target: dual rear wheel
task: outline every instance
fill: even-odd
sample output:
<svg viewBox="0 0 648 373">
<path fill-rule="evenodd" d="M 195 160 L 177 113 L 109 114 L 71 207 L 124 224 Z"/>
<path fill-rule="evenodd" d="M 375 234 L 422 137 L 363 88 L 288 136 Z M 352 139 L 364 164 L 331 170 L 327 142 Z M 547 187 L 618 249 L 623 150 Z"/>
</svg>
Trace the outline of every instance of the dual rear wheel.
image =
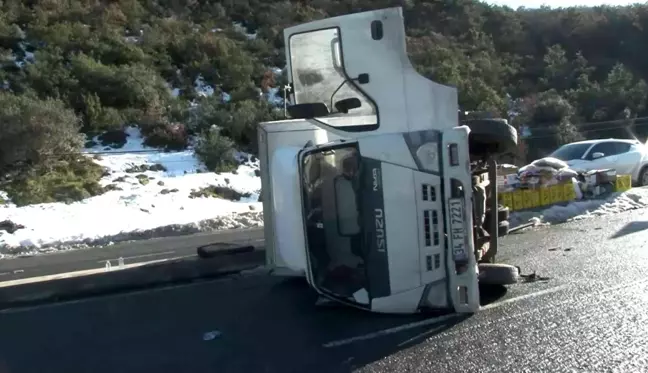
<svg viewBox="0 0 648 373">
<path fill-rule="evenodd" d="M 491 158 L 497 159 L 503 156 L 517 153 L 518 140 L 517 131 L 503 119 L 475 119 L 462 122 L 470 128 L 469 145 L 471 159 L 478 159 L 483 160 Z M 490 285 L 510 285 L 518 282 L 519 276 L 519 271 L 517 267 L 505 264 L 494 263 L 494 255 L 490 255 L 485 249 L 484 262 L 479 263 L 479 283 Z M 501 236 L 508 235 L 510 211 L 507 207 L 497 206 L 497 215 L 498 225 L 497 232 L 489 232 L 489 235 L 495 234 Z M 491 230 L 492 215 L 490 208 L 486 208 L 484 212 L 485 216 L 475 218 L 485 223 L 481 226 L 487 231 Z M 487 240 L 482 237 L 474 241 L 478 245 L 488 245 Z M 483 247 L 478 247 L 479 251 Z M 490 181 L 494 183 L 495 179 Z"/>
</svg>

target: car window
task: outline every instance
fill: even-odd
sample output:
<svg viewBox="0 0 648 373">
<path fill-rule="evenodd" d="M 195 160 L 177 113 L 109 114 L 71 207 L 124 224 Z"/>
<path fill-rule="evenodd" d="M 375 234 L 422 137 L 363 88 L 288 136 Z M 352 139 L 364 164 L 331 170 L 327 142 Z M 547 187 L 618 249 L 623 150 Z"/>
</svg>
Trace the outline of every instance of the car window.
<svg viewBox="0 0 648 373">
<path fill-rule="evenodd" d="M 621 154 L 630 151 L 632 144 L 624 142 L 616 142 L 615 144 L 616 150 L 616 154 Z"/>
<path fill-rule="evenodd" d="M 585 143 L 587 144 L 567 144 L 562 146 L 548 156 L 564 161 L 568 161 L 572 160 L 581 159 L 591 144 Z"/>
<path fill-rule="evenodd" d="M 592 148 L 587 157 L 589 160 L 593 159 L 593 154 L 598 152 L 603 153 L 605 157 L 606 157 L 618 154 L 618 149 L 616 144 L 618 143 L 614 142 L 603 142 L 605 143 L 601 143 L 597 144 Z"/>
</svg>

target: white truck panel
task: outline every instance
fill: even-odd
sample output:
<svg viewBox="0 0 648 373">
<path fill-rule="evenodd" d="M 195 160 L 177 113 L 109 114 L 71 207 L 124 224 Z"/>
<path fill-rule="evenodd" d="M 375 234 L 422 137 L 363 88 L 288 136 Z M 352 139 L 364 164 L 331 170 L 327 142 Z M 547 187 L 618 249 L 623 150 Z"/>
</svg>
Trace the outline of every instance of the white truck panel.
<svg viewBox="0 0 648 373">
<path fill-rule="evenodd" d="M 274 250 L 274 263 L 300 274 L 306 272 L 307 266 L 305 235 L 303 229 L 303 217 L 301 205 L 301 189 L 298 171 L 297 156 L 301 148 L 297 147 L 283 147 L 276 150 L 272 156 L 271 167 L 273 171 L 272 186 L 272 209 L 264 211 L 266 216 L 271 214 L 275 227 L 275 234 L 267 237 L 272 237 Z"/>
<path fill-rule="evenodd" d="M 382 166 L 382 180 L 384 191 L 385 226 L 387 242 L 391 293 L 394 294 L 421 286 L 421 274 L 419 264 L 418 236 L 419 226 L 416 211 L 416 196 L 413 192 L 414 186 L 413 170 L 385 163 Z"/>
<path fill-rule="evenodd" d="M 272 165 L 274 154 L 283 147 L 303 147 L 309 140 L 318 145 L 340 138 L 304 120 L 285 120 L 278 121 L 261 123 L 258 128 L 260 169 L 263 188 L 262 197 L 264 212 L 264 234 L 266 238 L 266 265 L 278 275 L 293 275 L 302 276 L 303 272 L 291 270 L 281 255 L 277 255 L 275 235 L 275 216 L 272 212 L 274 208 L 275 190 L 282 191 L 283 185 L 278 188 L 273 180 L 285 181 L 290 179 L 277 178 L 275 172 L 280 173 L 282 169 L 276 170 Z M 301 208 L 299 204 L 294 211 L 300 211 L 299 219 L 301 219 Z M 304 257 L 304 245 L 299 250 Z M 298 183 L 298 178 L 293 176 L 293 180 Z M 289 198 L 286 196 L 280 197 L 284 199 Z M 278 158 L 277 162 L 284 162 Z M 298 191 L 297 196 L 301 196 Z"/>
</svg>

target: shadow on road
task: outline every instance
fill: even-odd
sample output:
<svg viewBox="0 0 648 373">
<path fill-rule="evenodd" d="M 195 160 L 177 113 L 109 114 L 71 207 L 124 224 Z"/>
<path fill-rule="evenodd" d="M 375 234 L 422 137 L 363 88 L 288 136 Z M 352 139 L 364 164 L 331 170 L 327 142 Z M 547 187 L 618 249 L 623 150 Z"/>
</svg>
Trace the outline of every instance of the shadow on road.
<svg viewBox="0 0 648 373">
<path fill-rule="evenodd" d="M 629 223 L 628 223 L 622 228 L 610 237 L 610 239 L 620 238 L 621 237 L 648 229 L 648 221 L 634 221 Z"/>
<path fill-rule="evenodd" d="M 7 365 L 6 373 L 55 371 L 94 372 L 190 372 L 194 371 L 231 372 L 349 372 L 413 346 L 454 326 L 467 317 L 449 316 L 439 323 L 429 323 L 424 316 L 394 316 L 378 315 L 347 308 L 315 307 L 316 296 L 302 280 L 284 280 L 262 276 L 206 283 L 168 289 L 98 298 L 75 302 L 0 313 L 0 366 Z M 491 301 L 503 295 L 506 290 L 486 291 Z M 51 356 L 47 359 L 34 359 L 35 350 L 41 356 Z M 213 338 L 204 338 L 206 332 Z"/>
</svg>

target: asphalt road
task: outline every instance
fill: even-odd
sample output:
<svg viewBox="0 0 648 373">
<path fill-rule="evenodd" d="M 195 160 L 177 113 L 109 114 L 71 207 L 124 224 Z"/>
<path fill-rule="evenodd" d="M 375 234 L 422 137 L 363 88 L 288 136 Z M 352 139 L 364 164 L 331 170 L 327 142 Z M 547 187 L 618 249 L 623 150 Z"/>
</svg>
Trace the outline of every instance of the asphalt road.
<svg viewBox="0 0 648 373">
<path fill-rule="evenodd" d="M 513 235 L 502 241 L 500 259 L 520 265 L 524 273 L 536 270 L 538 275 L 549 277 L 549 281 L 520 284 L 509 287 L 506 293 L 489 290 L 486 308 L 470 318 L 437 318 L 381 316 L 343 308 L 319 308 L 314 305 L 316 297 L 301 281 L 271 278 L 258 274 L 172 288 L 96 298 L 31 308 L 0 311 L 0 373 L 57 372 L 349 372 L 644 372 L 648 371 L 648 252 L 648 212 L 634 211 L 611 217 L 599 218 Z"/>
<path fill-rule="evenodd" d="M 0 260 L 0 282 L 32 277 L 43 276 L 105 267 L 106 261 L 110 261 L 113 266 L 118 264 L 119 258 L 123 258 L 125 264 L 132 264 L 157 260 L 194 256 L 198 247 L 216 243 L 234 243 L 244 245 L 263 246 L 263 228 L 246 229 L 203 233 L 185 236 L 170 237 L 121 243 L 101 248 L 82 249 L 46 254 L 35 256 Z"/>
</svg>

